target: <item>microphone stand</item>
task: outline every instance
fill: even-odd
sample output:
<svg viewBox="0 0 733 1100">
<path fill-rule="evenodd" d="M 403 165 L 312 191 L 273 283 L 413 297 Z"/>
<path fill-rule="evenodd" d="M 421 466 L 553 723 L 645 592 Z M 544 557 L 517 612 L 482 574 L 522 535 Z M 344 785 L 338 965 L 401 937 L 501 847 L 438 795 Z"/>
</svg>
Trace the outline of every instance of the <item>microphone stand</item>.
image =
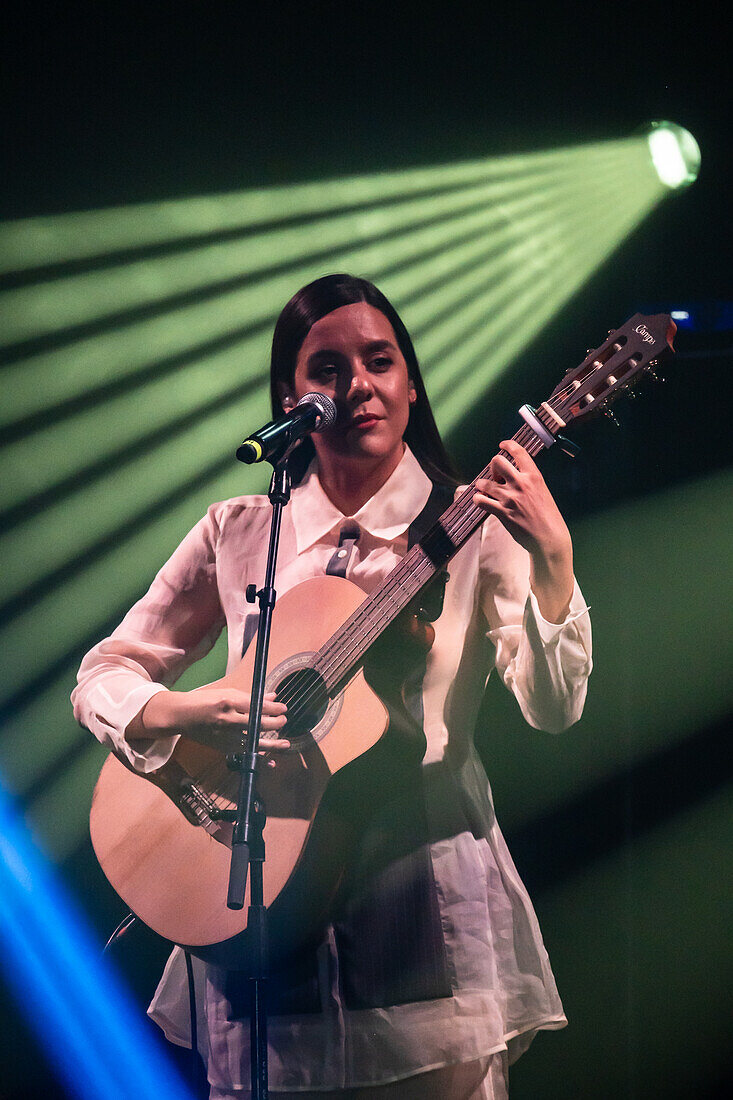
<svg viewBox="0 0 733 1100">
<path fill-rule="evenodd" d="M 268 1100 L 268 1066 L 266 984 L 268 973 L 267 911 L 263 902 L 263 868 L 265 849 L 263 833 L 266 820 L 266 808 L 257 795 L 256 780 L 260 726 L 265 687 L 272 614 L 276 599 L 274 580 L 283 508 L 290 500 L 291 478 L 288 461 L 292 447 L 287 447 L 283 453 L 271 460 L 274 468 L 268 495 L 272 506 L 271 524 L 264 586 L 258 592 L 255 584 L 247 585 L 246 598 L 251 604 L 258 600 L 260 609 L 258 623 L 249 720 L 243 752 L 227 756 L 227 765 L 240 773 L 236 813 L 234 820 L 227 906 L 233 910 L 243 909 L 248 870 L 251 866 L 250 900 L 247 928 L 251 942 L 250 1008 L 251 1091 L 253 1100 Z"/>
</svg>

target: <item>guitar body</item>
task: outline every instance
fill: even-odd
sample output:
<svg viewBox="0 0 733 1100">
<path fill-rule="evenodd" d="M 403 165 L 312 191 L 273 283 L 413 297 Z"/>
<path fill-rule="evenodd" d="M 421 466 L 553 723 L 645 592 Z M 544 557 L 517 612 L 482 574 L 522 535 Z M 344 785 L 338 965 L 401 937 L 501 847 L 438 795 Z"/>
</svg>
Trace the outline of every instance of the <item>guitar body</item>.
<svg viewBox="0 0 733 1100">
<path fill-rule="evenodd" d="M 169 762 L 156 773 L 143 777 L 112 754 L 105 763 L 94 792 L 90 821 L 92 843 L 101 867 L 117 893 L 143 922 L 162 936 L 222 965 L 246 969 L 248 885 L 244 910 L 232 911 L 226 905 L 230 858 L 231 824 L 214 821 L 206 811 L 210 803 L 221 809 L 232 809 L 238 777 L 227 768 L 224 755 L 181 737 Z M 328 704 L 325 712 L 310 730 L 282 733 L 292 741 L 292 749 L 270 756 L 271 765 L 258 768 L 258 793 L 266 808 L 264 884 L 264 902 L 270 912 L 270 929 L 275 957 L 284 957 L 318 932 L 340 880 L 347 842 L 338 823 L 325 809 L 313 827 L 330 776 L 377 744 L 388 726 L 388 711 L 359 671 Z M 277 690 L 285 679 L 310 668 L 310 659 L 364 600 L 364 592 L 345 579 L 327 576 L 309 579 L 282 596 L 274 609 L 268 663 L 267 690 Z M 251 691 L 254 644 L 237 667 L 217 683 Z"/>
</svg>

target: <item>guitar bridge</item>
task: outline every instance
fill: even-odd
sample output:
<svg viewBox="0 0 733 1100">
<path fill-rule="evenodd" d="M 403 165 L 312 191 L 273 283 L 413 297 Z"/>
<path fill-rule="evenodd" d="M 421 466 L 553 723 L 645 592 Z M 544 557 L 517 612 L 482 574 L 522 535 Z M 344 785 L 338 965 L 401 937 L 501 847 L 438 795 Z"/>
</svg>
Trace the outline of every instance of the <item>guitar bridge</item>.
<svg viewBox="0 0 733 1100">
<path fill-rule="evenodd" d="M 192 824 L 202 827 L 212 833 L 216 831 L 216 823 L 222 821 L 233 821 L 235 816 L 234 811 L 222 809 L 188 776 L 180 782 L 178 804 L 181 811 Z"/>
</svg>

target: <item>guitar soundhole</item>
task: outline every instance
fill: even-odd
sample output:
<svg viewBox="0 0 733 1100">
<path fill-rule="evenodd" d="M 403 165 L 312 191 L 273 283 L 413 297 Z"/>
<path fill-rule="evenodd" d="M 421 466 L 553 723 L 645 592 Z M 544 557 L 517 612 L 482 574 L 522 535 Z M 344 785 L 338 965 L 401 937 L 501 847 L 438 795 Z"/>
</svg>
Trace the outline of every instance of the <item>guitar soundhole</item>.
<svg viewBox="0 0 733 1100">
<path fill-rule="evenodd" d="M 287 675 L 277 686 L 276 698 L 288 706 L 288 721 L 282 732 L 283 737 L 292 740 L 298 739 L 308 735 L 312 735 L 325 716 L 328 706 L 329 700 L 322 677 L 312 668 L 302 668 Z"/>
</svg>

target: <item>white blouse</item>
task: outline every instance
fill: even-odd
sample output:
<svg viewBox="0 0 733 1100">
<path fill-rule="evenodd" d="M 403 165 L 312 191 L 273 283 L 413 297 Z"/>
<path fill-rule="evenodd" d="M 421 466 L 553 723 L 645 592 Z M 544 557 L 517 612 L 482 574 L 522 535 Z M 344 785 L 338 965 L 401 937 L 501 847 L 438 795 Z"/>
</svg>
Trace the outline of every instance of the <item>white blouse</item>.
<svg viewBox="0 0 733 1100">
<path fill-rule="evenodd" d="M 525 1049 L 538 1029 L 562 1027 L 565 1020 L 535 915 L 494 816 L 489 787 L 471 739 L 488 673 L 494 665 L 532 726 L 557 733 L 580 718 L 592 663 L 589 612 L 576 583 L 567 618 L 561 625 L 544 621 L 529 583 L 529 556 L 491 516 L 450 562 L 443 612 L 437 622 L 416 713 L 421 715 L 428 746 L 423 765 L 443 763 L 472 804 L 483 809 L 484 837 L 466 831 L 431 844 L 430 849 L 453 996 L 383 1008 L 349 1010 L 341 997 L 333 929 L 322 946 L 322 1013 L 269 1018 L 269 1085 L 275 1091 L 356 1087 L 388 1082 L 432 1068 L 480 1058 L 508 1047 L 512 1061 Z M 142 773 L 153 771 L 169 759 L 177 737 L 127 743 L 124 731 L 151 696 L 174 683 L 183 670 L 209 650 L 224 626 L 228 633 L 228 671 L 240 661 L 244 636 L 251 637 L 258 613 L 243 600 L 246 584 L 263 581 L 271 505 L 264 495 L 216 503 L 187 536 L 119 627 L 84 658 L 72 700 L 77 719 Z M 353 516 L 362 532 L 349 561 L 347 578 L 370 594 L 407 552 L 407 529 L 426 504 L 432 484 L 408 448 L 387 483 Z M 334 552 L 344 518 L 322 490 L 315 463 L 293 494 L 283 520 L 276 586 L 280 595 L 307 578 L 323 575 Z M 221 1089 L 249 1086 L 248 1022 L 229 1021 L 223 971 L 195 960 L 202 1024 L 199 1033 L 211 1083 Z M 174 948 L 149 1012 L 173 1042 L 191 1045 L 184 954 Z"/>
</svg>

